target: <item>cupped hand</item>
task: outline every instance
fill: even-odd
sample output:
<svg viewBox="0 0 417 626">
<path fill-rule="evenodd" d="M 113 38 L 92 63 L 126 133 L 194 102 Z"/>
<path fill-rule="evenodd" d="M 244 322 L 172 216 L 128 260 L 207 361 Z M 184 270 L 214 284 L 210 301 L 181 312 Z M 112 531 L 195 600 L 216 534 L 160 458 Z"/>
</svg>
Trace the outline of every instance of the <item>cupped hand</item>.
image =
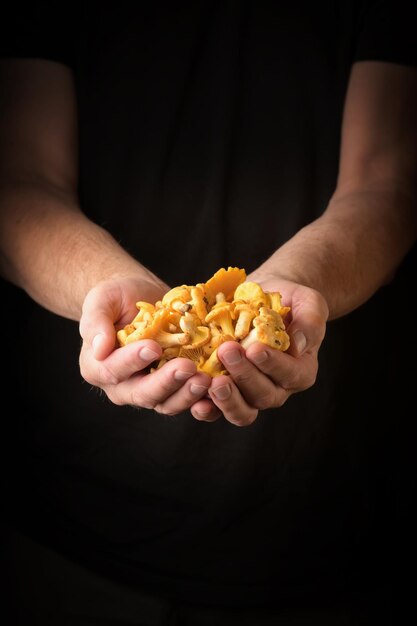
<svg viewBox="0 0 417 626">
<path fill-rule="evenodd" d="M 150 339 L 133 342 L 121 348 L 117 347 L 115 328 L 121 328 L 132 320 L 137 312 L 135 302 L 141 299 L 153 303 L 164 295 L 155 285 L 124 278 L 123 279 L 104 281 L 95 286 L 86 296 L 80 321 L 80 332 L 82 339 L 82 345 L 79 361 L 81 374 L 88 383 L 104 391 L 110 401 L 117 405 L 128 405 L 153 409 L 161 413 L 173 415 L 189 409 L 197 401 L 206 396 L 211 380 L 209 376 L 201 372 L 196 372 L 196 366 L 191 360 L 182 358 L 173 359 L 161 368 L 149 374 L 149 366 L 161 356 L 162 350 L 158 343 Z"/>
<path fill-rule="evenodd" d="M 220 414 L 235 425 L 246 426 L 255 421 L 260 410 L 282 406 L 292 394 L 306 390 L 314 384 L 318 370 L 318 352 L 325 335 L 328 307 L 324 298 L 315 290 L 292 282 L 275 279 L 261 280 L 256 279 L 265 291 L 279 291 L 282 295 L 283 305 L 292 307 L 286 323 L 291 342 L 289 350 L 284 352 L 269 347 L 259 342 L 248 347 L 246 351 L 236 342 L 226 342 L 218 348 L 218 356 L 230 374 L 215 377 L 208 391 L 212 404 L 209 412 L 209 403 L 206 399 L 192 406 L 192 414 L 200 419 L 205 419 L 203 411 L 207 412 L 207 419 L 211 421 Z"/>
</svg>

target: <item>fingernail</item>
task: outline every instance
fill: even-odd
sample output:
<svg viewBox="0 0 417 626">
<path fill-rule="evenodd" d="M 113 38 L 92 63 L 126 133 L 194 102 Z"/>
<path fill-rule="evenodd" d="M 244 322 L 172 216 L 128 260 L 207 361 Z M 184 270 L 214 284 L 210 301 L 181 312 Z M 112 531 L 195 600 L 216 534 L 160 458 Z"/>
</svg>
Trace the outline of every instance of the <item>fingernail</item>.
<svg viewBox="0 0 417 626">
<path fill-rule="evenodd" d="M 260 364 L 266 361 L 267 360 L 269 355 L 268 354 L 266 351 L 262 351 L 262 352 L 257 353 L 252 357 L 251 358 L 252 361 L 257 364 Z"/>
<path fill-rule="evenodd" d="M 229 398 L 231 394 L 231 389 L 229 385 L 221 385 L 223 386 L 218 387 L 214 390 L 212 392 L 216 399 L 221 400 L 225 400 Z"/>
<path fill-rule="evenodd" d="M 189 372 L 180 370 L 176 370 L 174 374 L 174 376 L 175 380 L 179 381 L 183 381 L 188 379 L 195 374 L 193 373 L 195 372 Z"/>
<path fill-rule="evenodd" d="M 144 347 L 139 350 L 139 355 L 142 360 L 151 362 L 159 358 L 159 354 L 151 349 L 147 347 Z"/>
<path fill-rule="evenodd" d="M 205 418 L 211 414 L 211 410 L 210 409 L 206 411 L 200 410 L 196 412 L 197 416 L 198 416 L 204 419 Z"/>
<path fill-rule="evenodd" d="M 306 337 L 305 336 L 301 331 L 297 330 L 294 334 L 292 338 L 292 340 L 295 344 L 297 351 L 298 355 L 301 355 L 304 351 L 306 347 L 307 343 Z"/>
<path fill-rule="evenodd" d="M 238 364 L 241 360 L 242 356 L 239 350 L 231 349 L 223 353 L 222 358 L 227 365 L 233 365 Z"/>
<path fill-rule="evenodd" d="M 196 395 L 202 395 L 207 392 L 207 387 L 202 385 L 195 384 L 191 384 L 190 387 L 191 394 L 192 393 Z"/>
<path fill-rule="evenodd" d="M 99 333 L 93 338 L 92 343 L 93 353 L 95 354 L 100 350 L 100 346 L 105 339 L 105 335 L 103 333 Z"/>
</svg>

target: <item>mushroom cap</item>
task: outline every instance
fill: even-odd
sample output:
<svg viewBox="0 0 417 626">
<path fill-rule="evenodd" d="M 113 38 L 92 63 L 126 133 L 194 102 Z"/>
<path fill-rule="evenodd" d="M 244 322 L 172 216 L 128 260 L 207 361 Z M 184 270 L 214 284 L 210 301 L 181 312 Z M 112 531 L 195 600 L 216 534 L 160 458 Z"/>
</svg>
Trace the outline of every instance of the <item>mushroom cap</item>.
<svg viewBox="0 0 417 626">
<path fill-rule="evenodd" d="M 261 306 L 267 306 L 269 303 L 268 296 L 258 284 L 254 282 L 250 281 L 246 281 L 239 285 L 236 289 L 234 293 L 234 300 L 241 300 L 249 304 L 257 309 Z"/>
<path fill-rule="evenodd" d="M 281 330 L 286 329 L 281 315 L 276 311 L 268 307 L 261 307 L 259 310 L 259 315 L 255 318 L 253 322 L 254 326 L 260 323 L 267 323 L 273 325 L 276 329 Z"/>
<path fill-rule="evenodd" d="M 130 343 L 137 340 L 144 339 L 153 339 L 159 343 L 163 348 L 188 342 L 189 335 L 185 333 L 175 333 L 169 332 L 169 326 L 171 322 L 171 313 L 169 309 L 165 308 L 161 308 L 156 310 L 151 322 L 147 324 L 145 328 L 138 328 L 126 338 L 126 343 Z"/>
<path fill-rule="evenodd" d="M 152 314 L 153 315 L 155 311 L 155 306 L 152 304 L 148 302 L 144 301 L 138 301 L 137 303 L 136 301 L 136 306 L 139 311 L 142 310 L 146 311 Z"/>
<path fill-rule="evenodd" d="M 219 333 L 212 335 L 208 343 L 203 346 L 203 350 L 206 358 L 210 356 L 213 352 L 222 343 L 226 341 L 233 341 L 235 340 L 233 336 L 219 332 Z"/>
<path fill-rule="evenodd" d="M 223 334 L 231 335 L 234 340 L 235 336 L 235 332 L 232 320 L 233 318 L 233 304 L 225 302 L 220 304 L 217 306 L 213 307 L 206 317 L 205 322 L 206 324 L 212 322 L 218 325 L 221 329 Z"/>
<path fill-rule="evenodd" d="M 209 327 L 200 325 L 198 325 L 200 320 L 197 316 L 190 313 L 186 313 L 181 318 L 179 324 L 182 331 L 189 334 L 189 341 L 182 347 L 185 349 L 193 349 L 204 345 L 209 342 L 211 334 Z"/>
<path fill-rule="evenodd" d="M 234 305 L 232 302 L 228 302 L 224 301 L 225 302 L 219 302 L 212 307 L 210 311 L 206 316 L 204 320 L 206 324 L 212 322 L 216 321 L 223 318 L 227 315 L 232 319 L 234 318 Z"/>
<path fill-rule="evenodd" d="M 246 273 L 244 269 L 229 266 L 227 270 L 224 268 L 220 268 L 204 285 L 204 291 L 210 303 L 215 302 L 216 293 L 223 292 L 227 300 L 232 300 L 236 287 L 246 279 Z"/>
<path fill-rule="evenodd" d="M 256 342 L 265 344 L 273 348 L 283 351 L 287 350 L 290 344 L 289 337 L 284 328 L 281 316 L 273 310 L 262 307 L 261 309 L 262 313 L 253 319 L 253 328 L 245 338 L 240 341 L 241 346 L 246 350 L 251 345 Z"/>
<path fill-rule="evenodd" d="M 180 285 L 182 286 L 175 287 L 166 292 L 161 300 L 162 306 L 166 307 L 170 307 L 173 302 L 178 300 L 185 304 L 191 297 L 190 288 L 186 285 Z"/>
</svg>

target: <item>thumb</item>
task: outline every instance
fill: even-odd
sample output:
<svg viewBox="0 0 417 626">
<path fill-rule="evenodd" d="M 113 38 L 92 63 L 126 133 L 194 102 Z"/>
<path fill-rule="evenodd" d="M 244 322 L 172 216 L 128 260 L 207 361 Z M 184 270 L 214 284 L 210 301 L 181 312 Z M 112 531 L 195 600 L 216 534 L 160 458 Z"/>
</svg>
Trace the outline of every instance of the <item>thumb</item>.
<svg viewBox="0 0 417 626">
<path fill-rule="evenodd" d="M 292 319 L 287 331 L 290 336 L 290 346 L 287 352 L 293 356 L 298 357 L 307 352 L 318 350 L 324 338 L 326 330 L 326 324 L 328 317 L 328 308 L 324 298 L 317 292 L 311 290 L 307 297 L 295 303 L 292 309 Z"/>
<path fill-rule="evenodd" d="M 91 348 L 95 359 L 102 360 L 106 358 L 116 348 L 116 333 L 112 317 L 112 311 L 103 307 L 97 307 L 96 303 L 92 302 L 90 299 L 86 298 L 83 308 L 83 312 L 80 320 L 79 329 L 84 345 Z"/>
<path fill-rule="evenodd" d="M 306 336 L 302 329 L 298 328 L 291 332 L 289 328 L 288 330 L 290 337 L 290 347 L 288 351 L 292 355 L 297 357 L 302 355 L 306 349 L 308 344 Z"/>
<path fill-rule="evenodd" d="M 116 338 L 114 327 L 106 331 L 107 330 L 102 330 L 96 333 L 91 342 L 92 349 L 93 351 L 93 355 L 96 360 L 102 360 L 106 358 L 115 348 Z"/>
</svg>

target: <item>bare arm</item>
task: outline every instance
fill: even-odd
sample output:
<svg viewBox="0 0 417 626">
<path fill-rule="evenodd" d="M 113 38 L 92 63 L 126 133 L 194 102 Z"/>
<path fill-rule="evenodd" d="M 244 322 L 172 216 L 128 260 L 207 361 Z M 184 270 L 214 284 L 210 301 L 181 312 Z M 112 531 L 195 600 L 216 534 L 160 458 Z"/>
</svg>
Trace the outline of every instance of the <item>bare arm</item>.
<svg viewBox="0 0 417 626">
<path fill-rule="evenodd" d="M 128 323 L 136 311 L 135 302 L 141 300 L 153 302 L 161 298 L 168 287 L 126 252 L 107 231 L 87 219 L 80 209 L 77 194 L 77 121 L 74 89 L 71 71 L 60 64 L 41 60 L 14 60 L 0 64 L 1 93 L 0 152 L 0 270 L 3 276 L 23 289 L 42 306 L 60 315 L 80 322 L 80 331 L 83 341 L 80 356 L 80 370 L 83 377 L 94 386 L 101 387 L 114 404 L 129 404 L 148 407 L 163 412 L 176 413 L 188 409 L 207 393 L 210 382 L 208 375 L 196 371 L 195 363 L 188 359 L 175 359 L 153 375 L 147 374 L 147 366 L 161 355 L 161 347 L 152 340 L 144 340 L 121 350 L 115 350 L 115 324 Z"/>
<path fill-rule="evenodd" d="M 304 228 L 270 257 L 250 278 L 266 284 L 277 276 L 312 287 L 322 293 L 329 306 L 330 318 L 336 318 L 353 310 L 373 295 L 376 290 L 390 279 L 417 236 L 417 139 L 415 117 L 417 106 L 417 71 L 413 68 L 378 62 L 359 62 L 353 68 L 347 95 L 342 133 L 341 163 L 337 188 L 323 216 Z"/>
<path fill-rule="evenodd" d="M 77 194 L 78 171 L 76 102 L 71 71 L 59 64 L 42 60 L 12 60 L 0 64 L 1 90 L 0 149 L 0 208 L 1 212 L 0 259 L 2 275 L 22 288 L 41 305 L 58 314 L 76 320 L 80 319 L 83 301 L 90 289 L 103 279 L 135 276 L 142 284 L 143 296 L 154 302 L 167 288 L 156 277 L 128 254 L 107 231 L 90 221 L 80 210 Z"/>
</svg>

